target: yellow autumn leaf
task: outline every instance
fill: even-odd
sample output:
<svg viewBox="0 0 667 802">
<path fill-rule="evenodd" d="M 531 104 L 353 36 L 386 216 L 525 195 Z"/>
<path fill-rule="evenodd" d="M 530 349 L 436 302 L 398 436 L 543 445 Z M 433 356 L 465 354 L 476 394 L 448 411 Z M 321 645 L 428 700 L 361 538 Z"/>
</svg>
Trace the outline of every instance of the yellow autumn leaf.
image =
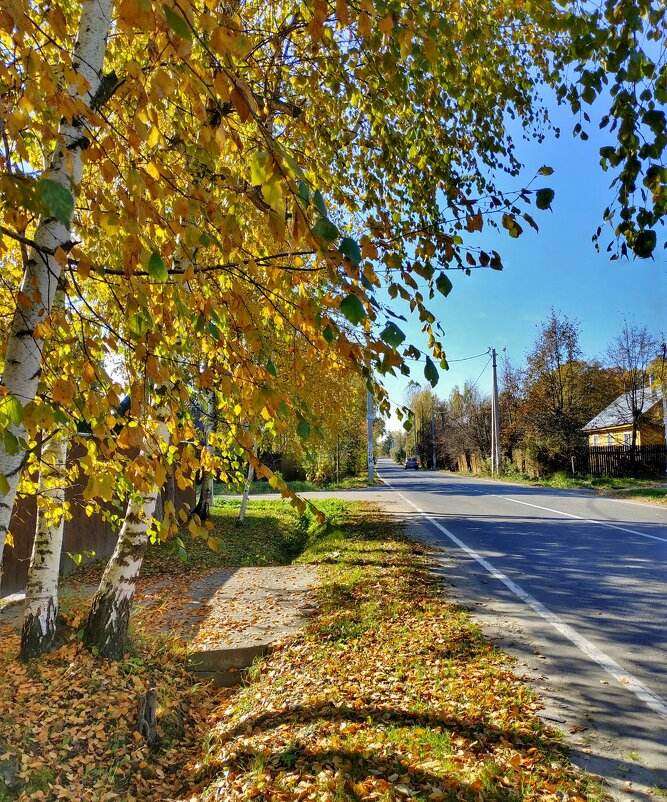
<svg viewBox="0 0 667 802">
<path fill-rule="evenodd" d="M 76 387 L 73 381 L 68 379 L 60 378 L 53 383 L 51 394 L 54 401 L 61 404 L 68 405 L 72 400 L 76 391 Z"/>
</svg>

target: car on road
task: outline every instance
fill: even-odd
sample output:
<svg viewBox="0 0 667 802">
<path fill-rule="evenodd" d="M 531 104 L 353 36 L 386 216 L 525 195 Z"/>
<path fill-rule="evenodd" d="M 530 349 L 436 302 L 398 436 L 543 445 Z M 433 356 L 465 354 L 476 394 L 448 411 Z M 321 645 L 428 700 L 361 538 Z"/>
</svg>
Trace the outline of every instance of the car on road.
<svg viewBox="0 0 667 802">
<path fill-rule="evenodd" d="M 404 469 L 413 469 L 417 470 L 419 466 L 418 465 L 418 459 L 415 457 L 409 457 L 405 459 Z"/>
</svg>

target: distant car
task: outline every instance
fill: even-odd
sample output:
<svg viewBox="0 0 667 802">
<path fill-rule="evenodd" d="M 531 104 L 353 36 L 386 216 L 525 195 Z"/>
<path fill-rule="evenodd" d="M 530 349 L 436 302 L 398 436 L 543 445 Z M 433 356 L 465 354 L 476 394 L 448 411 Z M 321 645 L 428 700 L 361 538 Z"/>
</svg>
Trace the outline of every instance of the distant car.
<svg viewBox="0 0 667 802">
<path fill-rule="evenodd" d="M 418 465 L 418 459 L 414 457 L 408 457 L 405 462 L 404 469 L 413 469 L 417 470 L 419 466 Z"/>
</svg>

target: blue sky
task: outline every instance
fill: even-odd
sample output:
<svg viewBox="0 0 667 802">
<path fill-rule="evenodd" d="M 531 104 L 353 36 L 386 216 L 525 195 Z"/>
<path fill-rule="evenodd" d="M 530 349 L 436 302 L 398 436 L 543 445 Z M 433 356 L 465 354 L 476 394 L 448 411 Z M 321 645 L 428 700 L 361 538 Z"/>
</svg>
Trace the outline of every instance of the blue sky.
<svg viewBox="0 0 667 802">
<path fill-rule="evenodd" d="M 501 252 L 505 270 L 473 270 L 471 276 L 448 272 L 454 288 L 446 299 L 438 295 L 430 305 L 446 332 L 444 343 L 448 358 L 452 360 L 479 354 L 492 345 L 500 352 L 504 347 L 514 362 L 521 365 L 537 336 L 539 323 L 547 318 L 552 307 L 581 324 L 580 344 L 586 358 L 600 357 L 626 317 L 646 326 L 655 334 L 667 330 L 667 255 L 664 228 L 658 230 L 658 246 L 653 260 L 610 260 L 607 253 L 597 253 L 590 238 L 602 220 L 602 212 L 613 196 L 609 185 L 614 175 L 600 168 L 598 150 L 604 142 L 594 123 L 587 128 L 591 137 L 586 143 L 570 135 L 574 123 L 565 110 L 556 115 L 562 131 L 560 140 L 550 135 L 542 145 L 532 142 L 517 142 L 517 154 L 526 166 L 523 177 L 515 186 L 527 184 L 542 164 L 554 167 L 554 175 L 539 178 L 532 187 L 548 186 L 556 191 L 551 211 L 531 212 L 540 229 L 538 234 L 527 226 L 517 240 L 491 230 L 484 237 L 484 246 Z M 449 372 L 442 372 L 435 392 L 442 398 L 468 378 L 475 380 L 486 365 L 487 357 L 459 363 L 452 362 Z M 416 317 L 411 320 L 405 309 L 394 307 L 409 319 L 402 327 L 410 340 L 425 350 L 426 344 Z M 394 402 L 403 402 L 407 377 L 386 377 L 385 384 Z M 491 373 L 490 365 L 477 383 L 482 391 L 490 391 Z M 412 378 L 424 385 L 423 366 L 412 363 Z M 612 231 L 600 241 L 606 246 Z M 392 417 L 390 429 L 400 426 Z"/>
</svg>

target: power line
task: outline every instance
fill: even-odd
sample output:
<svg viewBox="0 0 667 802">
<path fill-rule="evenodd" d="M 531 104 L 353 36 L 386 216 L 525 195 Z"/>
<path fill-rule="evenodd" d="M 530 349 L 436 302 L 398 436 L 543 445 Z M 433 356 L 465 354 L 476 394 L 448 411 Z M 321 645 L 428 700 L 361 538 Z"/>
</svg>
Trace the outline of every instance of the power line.
<svg viewBox="0 0 667 802">
<path fill-rule="evenodd" d="M 479 354 L 457 359 L 450 359 L 445 356 L 445 359 L 448 364 L 457 363 L 471 360 L 479 358 L 485 356 L 489 355 L 490 351 L 488 350 Z M 410 361 L 421 362 L 423 358 L 419 357 L 420 358 L 406 356 L 402 359 Z"/>
<path fill-rule="evenodd" d="M 467 361 L 478 358 L 482 357 L 489 354 L 489 350 L 484 352 L 477 355 L 467 357 L 458 359 L 445 359 L 449 363 L 453 363 Z"/>
<path fill-rule="evenodd" d="M 492 357 L 489 357 L 489 359 L 477 378 L 473 384 L 473 386 L 476 386 L 479 380 L 484 373 L 485 371 L 488 367 L 491 361 Z"/>
</svg>

